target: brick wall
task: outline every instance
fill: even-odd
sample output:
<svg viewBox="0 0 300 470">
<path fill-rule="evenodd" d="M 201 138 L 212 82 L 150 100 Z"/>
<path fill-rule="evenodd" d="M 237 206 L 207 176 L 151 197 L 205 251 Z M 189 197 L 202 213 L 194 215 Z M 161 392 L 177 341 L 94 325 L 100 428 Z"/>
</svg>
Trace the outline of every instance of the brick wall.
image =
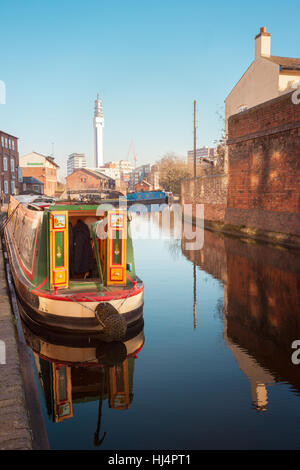
<svg viewBox="0 0 300 470">
<path fill-rule="evenodd" d="M 265 231 L 278 232 L 287 234 L 300 235 L 300 105 L 294 105 L 291 98 L 292 92 L 230 117 L 228 123 L 228 151 L 229 155 L 228 184 L 228 199 L 225 219 L 225 223 L 231 225 L 251 227 Z"/>
<path fill-rule="evenodd" d="M 22 167 L 22 177 L 33 177 L 39 181 L 44 185 L 44 194 L 48 196 L 54 196 L 57 186 L 57 169 L 51 169 L 43 167 Z"/>
<path fill-rule="evenodd" d="M 223 222 L 225 215 L 227 192 L 227 176 L 222 174 L 223 175 L 215 175 L 198 177 L 194 179 L 188 179 L 182 182 L 181 189 L 181 198 L 182 204 L 193 204 L 191 216 L 195 217 L 195 213 L 196 209 L 195 204 L 204 204 L 204 219 L 208 221 L 217 222 Z M 185 209 L 186 213 L 187 209 Z"/>
</svg>

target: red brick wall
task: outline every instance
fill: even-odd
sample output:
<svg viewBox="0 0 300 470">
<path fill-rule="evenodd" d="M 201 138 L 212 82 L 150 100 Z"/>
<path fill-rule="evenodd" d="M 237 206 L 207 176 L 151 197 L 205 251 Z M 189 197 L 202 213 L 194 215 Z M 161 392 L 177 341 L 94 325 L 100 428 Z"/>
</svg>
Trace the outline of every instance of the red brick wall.
<svg viewBox="0 0 300 470">
<path fill-rule="evenodd" d="M 262 104 L 236 115 L 230 117 L 228 123 L 228 160 L 229 164 L 228 195 L 225 223 L 240 226 L 254 227 L 266 231 L 279 232 L 300 235 L 300 105 L 293 104 L 290 93 Z"/>
<path fill-rule="evenodd" d="M 48 196 L 54 196 L 56 191 L 57 183 L 57 170 L 43 167 L 34 167 L 22 167 L 22 177 L 33 177 L 40 181 L 44 186 L 44 194 Z"/>
<path fill-rule="evenodd" d="M 182 204 L 193 204 L 193 211 L 191 215 L 195 216 L 196 204 L 204 204 L 204 219 L 208 221 L 219 222 L 223 222 L 225 215 L 227 191 L 227 175 L 212 175 L 210 176 L 197 177 L 196 179 L 189 179 L 182 182 L 181 187 L 181 200 Z M 187 208 L 185 208 L 185 214 L 187 214 Z"/>
<path fill-rule="evenodd" d="M 108 180 L 104 178 L 99 178 L 95 175 L 89 173 L 83 169 L 79 169 L 74 171 L 71 175 L 67 176 L 66 180 L 67 190 L 93 190 L 98 191 L 101 189 L 107 189 L 109 186 Z"/>
</svg>

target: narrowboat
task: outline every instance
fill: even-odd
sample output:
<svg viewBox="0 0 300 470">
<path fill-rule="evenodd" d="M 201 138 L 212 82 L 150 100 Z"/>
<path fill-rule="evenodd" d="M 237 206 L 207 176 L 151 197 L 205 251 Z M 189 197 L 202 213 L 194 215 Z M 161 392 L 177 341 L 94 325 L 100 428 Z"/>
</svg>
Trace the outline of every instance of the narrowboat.
<svg viewBox="0 0 300 470">
<path fill-rule="evenodd" d="M 170 204 L 172 201 L 172 193 L 167 192 L 160 190 L 155 190 L 151 191 L 140 191 L 128 193 L 126 197 L 128 205 L 140 203 L 145 204 Z"/>
<path fill-rule="evenodd" d="M 8 217 L 4 231 L 6 246 L 15 286 L 20 301 L 25 304 L 27 313 L 33 321 L 52 329 L 77 333 L 101 333 L 109 339 L 122 339 L 128 329 L 143 317 L 143 283 L 136 275 L 132 240 L 130 234 L 130 217 L 127 210 L 118 209 L 111 205 L 98 205 L 62 203 L 37 205 L 31 202 L 20 202 L 17 197 L 11 197 L 8 212 Z"/>
</svg>

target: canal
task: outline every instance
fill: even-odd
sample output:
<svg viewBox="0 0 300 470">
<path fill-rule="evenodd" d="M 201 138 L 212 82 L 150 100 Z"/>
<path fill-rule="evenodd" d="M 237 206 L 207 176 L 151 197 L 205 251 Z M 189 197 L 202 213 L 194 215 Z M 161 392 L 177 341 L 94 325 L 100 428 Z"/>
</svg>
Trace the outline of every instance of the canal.
<svg viewBox="0 0 300 470">
<path fill-rule="evenodd" d="M 136 218 L 135 230 L 150 228 L 152 239 L 137 236 L 134 242 L 136 268 L 145 285 L 144 312 L 144 325 L 138 325 L 125 343 L 99 344 L 93 340 L 78 343 L 74 339 L 33 331 L 24 324 L 24 332 L 28 343 L 32 349 L 37 383 L 51 449 L 174 449 L 300 449 L 300 365 L 292 362 L 292 343 L 300 338 L 300 257 L 298 252 L 244 239 L 234 238 L 206 230 L 204 234 L 204 246 L 198 250 L 188 250 L 185 237 L 174 239 L 160 229 L 160 217 L 149 220 L 145 215 Z M 54 412 L 60 406 L 60 419 Z"/>
</svg>

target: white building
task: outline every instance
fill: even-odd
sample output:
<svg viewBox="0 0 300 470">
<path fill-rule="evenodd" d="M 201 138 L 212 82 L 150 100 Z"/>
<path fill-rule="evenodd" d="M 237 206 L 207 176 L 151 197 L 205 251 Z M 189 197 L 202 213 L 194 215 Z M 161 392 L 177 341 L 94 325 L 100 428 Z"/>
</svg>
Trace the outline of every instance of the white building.
<svg viewBox="0 0 300 470">
<path fill-rule="evenodd" d="M 73 171 L 79 168 L 86 168 L 86 158 L 84 154 L 73 153 L 69 155 L 67 162 L 67 176 L 68 176 L 73 173 Z"/>
<path fill-rule="evenodd" d="M 113 179 L 120 179 L 121 177 L 121 173 L 119 168 L 112 168 L 102 167 L 92 168 L 91 170 L 100 172 L 105 175 Z"/>
<path fill-rule="evenodd" d="M 95 101 L 94 124 L 94 163 L 96 168 L 103 167 L 104 163 L 104 120 L 102 108 L 102 103 L 98 94 Z"/>
<path fill-rule="evenodd" d="M 202 164 L 201 163 L 203 159 L 209 160 L 213 162 L 216 159 L 217 155 L 217 149 L 215 148 L 206 147 L 203 147 L 196 149 L 196 165 Z M 190 150 L 187 155 L 189 164 L 193 164 L 194 160 L 194 151 Z"/>
</svg>

